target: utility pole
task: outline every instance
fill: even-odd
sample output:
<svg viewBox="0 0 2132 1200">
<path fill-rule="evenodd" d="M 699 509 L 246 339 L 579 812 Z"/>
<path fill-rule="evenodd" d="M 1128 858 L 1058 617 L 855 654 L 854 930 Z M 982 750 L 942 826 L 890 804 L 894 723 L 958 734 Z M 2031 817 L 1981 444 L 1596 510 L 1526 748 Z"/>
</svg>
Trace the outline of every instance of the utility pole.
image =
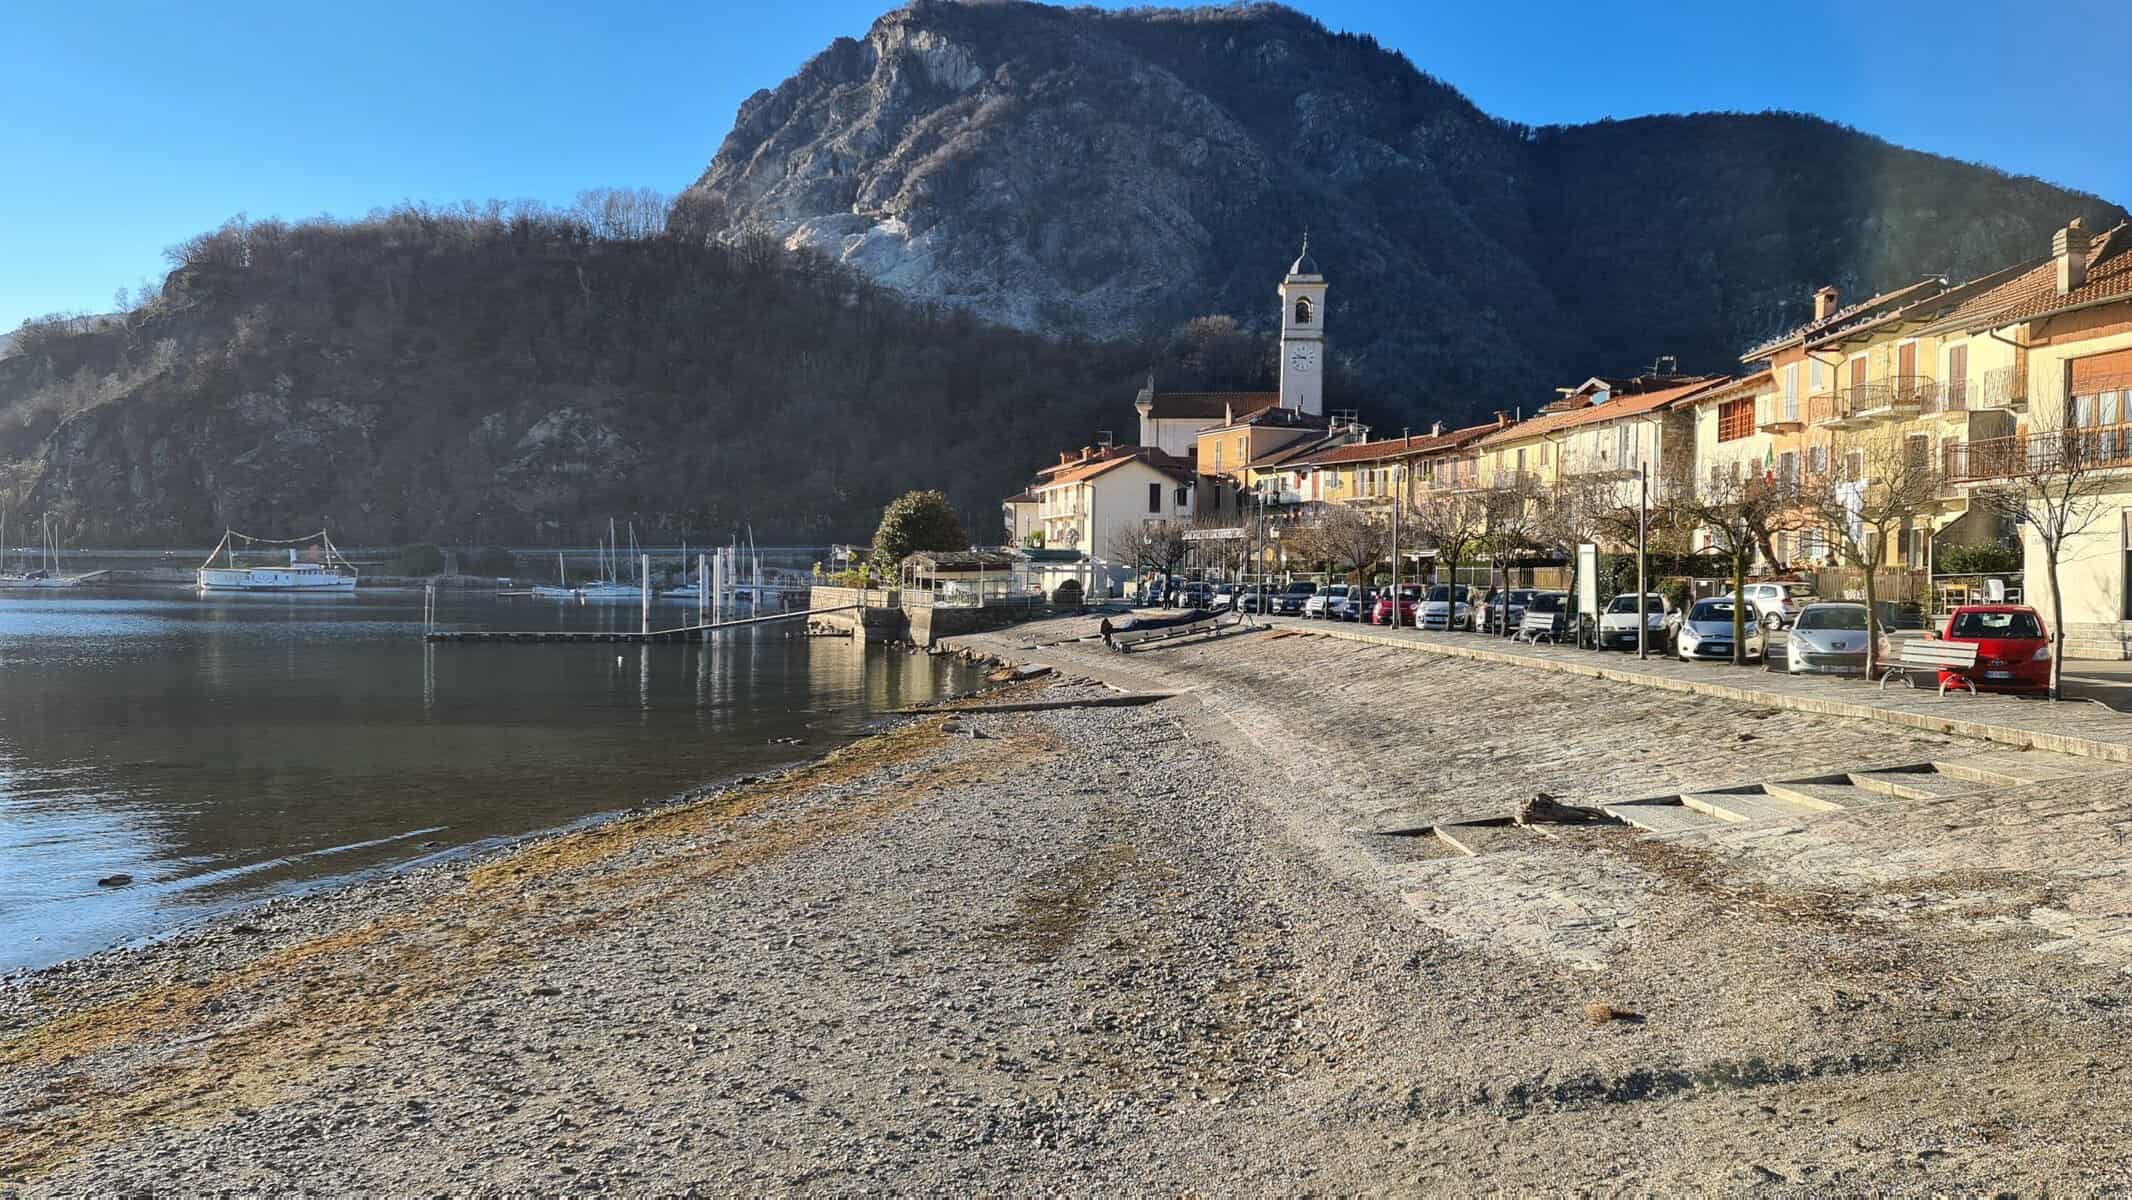
<svg viewBox="0 0 2132 1200">
<path fill-rule="evenodd" d="M 1393 479 L 1391 541 L 1392 545 L 1392 573 L 1389 609 L 1389 627 L 1395 629 L 1399 626 L 1400 550 L 1400 511 L 1402 507 L 1403 464 L 1395 462 L 1392 467 Z"/>
<path fill-rule="evenodd" d="M 1649 488 L 1646 465 L 1638 463 L 1639 496 L 1637 542 L 1637 643 L 1639 660 L 1648 658 L 1648 598 L 1646 576 L 1646 531 Z"/>
</svg>

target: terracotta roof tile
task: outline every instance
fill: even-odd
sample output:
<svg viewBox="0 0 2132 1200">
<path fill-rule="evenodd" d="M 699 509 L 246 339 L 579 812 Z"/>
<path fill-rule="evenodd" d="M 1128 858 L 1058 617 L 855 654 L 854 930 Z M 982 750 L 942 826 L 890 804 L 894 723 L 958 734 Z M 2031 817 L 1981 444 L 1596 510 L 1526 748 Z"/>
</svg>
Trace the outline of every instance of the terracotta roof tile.
<svg viewBox="0 0 2132 1200">
<path fill-rule="evenodd" d="M 1411 435 L 1400 438 L 1353 443 L 1328 449 L 1290 464 L 1296 467 L 1316 467 L 1391 460 L 1458 449 L 1502 428 L 1498 423 L 1491 422 L 1435 435 Z"/>
<path fill-rule="evenodd" d="M 1810 340 L 1863 319 L 1877 316 L 1893 309 L 1937 293 L 1947 285 L 1937 277 L 1931 277 L 1876 295 L 1856 304 L 1840 309 L 1823 320 L 1809 322 L 1768 340 L 1741 355 L 1741 362 L 1750 362 L 1767 357 L 1776 350 L 1794 342 Z"/>
<path fill-rule="evenodd" d="M 2035 319 L 2067 309 L 2132 297 L 2132 224 L 2122 223 L 2095 238 L 2090 246 L 2086 282 L 2065 295 L 2057 294 L 2055 260 L 2046 257 L 1993 287 L 1967 300 L 1929 328 L 1935 331 L 1974 330 Z"/>
<path fill-rule="evenodd" d="M 1578 408 L 1546 412 L 1480 439 L 1482 445 L 1502 444 L 1563 429 L 1649 413 L 1719 383 L 1727 382 L 1726 377 L 1700 377 L 1673 386 L 1611 399 L 1605 403 Z"/>
<path fill-rule="evenodd" d="M 1096 477 L 1135 461 L 1142 462 L 1154 469 L 1182 482 L 1189 482 L 1193 475 L 1191 460 L 1171 455 L 1153 447 L 1128 447 L 1126 453 L 1094 458 L 1071 466 L 1039 484 L 1039 487 L 1079 482 Z"/>
</svg>

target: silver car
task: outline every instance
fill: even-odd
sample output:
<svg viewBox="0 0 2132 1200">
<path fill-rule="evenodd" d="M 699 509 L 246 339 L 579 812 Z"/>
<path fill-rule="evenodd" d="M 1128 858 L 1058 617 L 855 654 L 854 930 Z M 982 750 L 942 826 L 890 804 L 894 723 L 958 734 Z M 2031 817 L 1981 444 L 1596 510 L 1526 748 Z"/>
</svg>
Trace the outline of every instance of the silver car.
<svg viewBox="0 0 2132 1200">
<path fill-rule="evenodd" d="M 1677 637 L 1677 654 L 1682 661 L 1709 660 L 1731 661 L 1733 657 L 1734 621 L 1734 603 L 1731 597 L 1710 597 L 1695 602 L 1680 625 Z M 1761 660 L 1764 650 L 1763 629 L 1750 603 L 1745 619 L 1742 661 Z"/>
<path fill-rule="evenodd" d="M 1788 671 L 1792 674 L 1864 674 L 1869 636 L 1866 607 L 1863 603 L 1842 602 L 1813 602 L 1800 609 L 1790 630 L 1785 656 Z"/>
</svg>

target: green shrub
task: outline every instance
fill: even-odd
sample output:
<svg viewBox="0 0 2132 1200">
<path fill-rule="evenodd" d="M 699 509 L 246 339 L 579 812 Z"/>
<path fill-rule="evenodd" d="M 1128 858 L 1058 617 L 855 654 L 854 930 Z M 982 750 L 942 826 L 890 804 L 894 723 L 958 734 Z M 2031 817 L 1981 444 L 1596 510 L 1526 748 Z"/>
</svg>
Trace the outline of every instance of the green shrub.
<svg viewBox="0 0 2132 1200">
<path fill-rule="evenodd" d="M 2021 571 L 2023 564 L 2023 551 L 2019 546 L 2002 541 L 1983 543 L 1956 543 L 1937 547 L 1935 553 L 1935 571 L 1947 574 L 2007 574 Z"/>
</svg>

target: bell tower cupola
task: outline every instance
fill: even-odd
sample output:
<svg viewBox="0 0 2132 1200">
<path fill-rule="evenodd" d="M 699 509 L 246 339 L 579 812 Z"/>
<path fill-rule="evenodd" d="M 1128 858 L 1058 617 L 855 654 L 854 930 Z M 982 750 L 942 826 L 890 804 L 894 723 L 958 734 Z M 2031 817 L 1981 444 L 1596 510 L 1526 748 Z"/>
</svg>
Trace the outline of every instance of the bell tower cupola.
<svg viewBox="0 0 2132 1200">
<path fill-rule="evenodd" d="M 1300 254 L 1277 289 L 1281 304 L 1279 388 L 1280 406 L 1313 416 L 1323 416 L 1323 381 L 1326 352 L 1324 329 L 1327 285 L 1308 249 L 1308 237 L 1306 233 Z"/>
</svg>

